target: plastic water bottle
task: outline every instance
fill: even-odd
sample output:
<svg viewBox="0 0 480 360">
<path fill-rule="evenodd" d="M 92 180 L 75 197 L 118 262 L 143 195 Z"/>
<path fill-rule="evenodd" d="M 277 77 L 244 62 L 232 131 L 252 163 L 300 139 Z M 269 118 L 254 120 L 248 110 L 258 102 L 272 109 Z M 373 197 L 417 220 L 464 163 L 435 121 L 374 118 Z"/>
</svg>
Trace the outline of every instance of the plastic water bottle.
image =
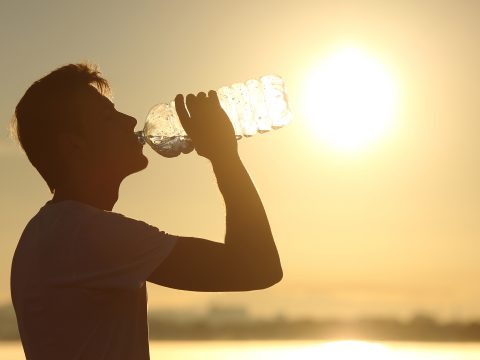
<svg viewBox="0 0 480 360">
<path fill-rule="evenodd" d="M 236 83 L 230 86 L 225 86 L 217 90 L 217 93 L 221 106 L 232 123 L 237 140 L 243 137 L 249 137 L 259 133 L 264 133 L 274 129 L 278 129 L 288 124 L 292 118 L 292 114 L 289 108 L 286 88 L 283 79 L 276 75 L 267 75 L 257 79 L 253 79 L 243 83 Z M 175 157 L 182 153 L 190 153 L 193 149 L 193 143 L 182 127 L 175 108 L 176 103 L 172 102 L 155 105 L 148 113 L 143 130 L 136 132 L 137 137 L 142 144 L 148 143 L 156 152 L 165 157 Z"/>
</svg>

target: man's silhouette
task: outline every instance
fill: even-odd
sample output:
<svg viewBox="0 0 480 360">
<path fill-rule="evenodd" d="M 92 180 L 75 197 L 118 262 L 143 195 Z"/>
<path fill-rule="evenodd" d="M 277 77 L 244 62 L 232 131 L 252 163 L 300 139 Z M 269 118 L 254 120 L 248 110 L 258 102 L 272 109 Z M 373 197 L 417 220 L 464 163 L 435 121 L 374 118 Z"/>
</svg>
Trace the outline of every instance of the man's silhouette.
<svg viewBox="0 0 480 360">
<path fill-rule="evenodd" d="M 111 211 L 117 199 L 120 184 L 126 176 L 144 169 L 148 162 L 134 134 L 135 119 L 117 110 L 108 98 L 108 84 L 93 67 L 82 64 L 72 64 L 60 68 L 34 83 L 26 92 L 16 107 L 14 124 L 18 138 L 30 161 L 47 183 L 53 196 L 28 223 L 17 246 L 12 263 L 11 280 L 11 293 L 23 346 L 27 358 L 32 360 L 47 359 L 117 359 L 149 359 L 146 281 L 173 288 L 196 291 L 245 291 L 266 288 L 282 279 L 282 269 L 264 208 L 253 184 L 239 157 L 233 128 L 221 107 L 215 92 L 186 96 L 187 113 L 182 94 L 176 97 L 176 107 L 183 126 L 193 142 L 198 154 L 210 160 L 226 206 L 226 232 L 224 244 L 199 238 L 170 235 L 146 223 L 128 218 Z"/>
</svg>

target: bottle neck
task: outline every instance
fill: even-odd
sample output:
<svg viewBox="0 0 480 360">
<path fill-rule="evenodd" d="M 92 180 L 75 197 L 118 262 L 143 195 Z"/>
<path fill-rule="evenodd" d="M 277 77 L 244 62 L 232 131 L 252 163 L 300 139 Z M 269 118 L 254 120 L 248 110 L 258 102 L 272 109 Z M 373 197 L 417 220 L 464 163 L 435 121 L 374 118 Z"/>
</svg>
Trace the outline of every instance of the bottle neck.
<svg viewBox="0 0 480 360">
<path fill-rule="evenodd" d="M 137 137 L 138 142 L 142 145 L 145 145 L 146 141 L 145 140 L 144 132 L 141 130 L 136 132 L 135 133 L 135 134 Z"/>
</svg>

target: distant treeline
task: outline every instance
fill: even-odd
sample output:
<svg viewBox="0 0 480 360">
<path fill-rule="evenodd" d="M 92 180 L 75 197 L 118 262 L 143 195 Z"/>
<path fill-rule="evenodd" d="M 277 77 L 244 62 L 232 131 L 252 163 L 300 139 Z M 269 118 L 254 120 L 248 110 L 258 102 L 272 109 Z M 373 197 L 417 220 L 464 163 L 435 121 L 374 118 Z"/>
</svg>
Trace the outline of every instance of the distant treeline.
<svg viewBox="0 0 480 360">
<path fill-rule="evenodd" d="M 224 322 L 220 324 L 211 321 L 207 318 L 190 322 L 179 322 L 154 319 L 150 320 L 150 339 L 187 340 L 281 340 L 334 339 L 343 339 L 405 341 L 480 341 L 480 322 L 453 322 L 441 324 L 429 317 L 423 316 L 418 316 L 407 322 L 390 319 L 332 320 L 309 320 L 272 318 L 268 320 L 255 320 L 235 322 Z"/>
<path fill-rule="evenodd" d="M 289 319 L 279 316 L 268 319 L 258 319 L 247 316 L 229 319 L 225 318 L 219 319 L 209 315 L 186 318 L 164 317 L 152 312 L 149 321 L 149 327 L 150 339 L 159 340 L 265 340 L 349 339 L 372 340 L 409 341 L 480 341 L 480 321 L 440 323 L 433 318 L 425 315 L 418 315 L 407 321 L 384 318 L 368 318 L 356 320 L 339 320 Z M 11 305 L 0 306 L 0 340 L 18 340 L 19 336 L 14 311 Z"/>
</svg>

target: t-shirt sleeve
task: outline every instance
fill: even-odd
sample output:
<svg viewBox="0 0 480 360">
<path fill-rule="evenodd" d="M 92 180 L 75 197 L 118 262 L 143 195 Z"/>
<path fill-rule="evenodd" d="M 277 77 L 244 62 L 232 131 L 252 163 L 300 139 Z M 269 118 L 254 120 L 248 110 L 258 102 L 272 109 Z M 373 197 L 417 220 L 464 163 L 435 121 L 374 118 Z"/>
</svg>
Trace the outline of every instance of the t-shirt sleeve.
<svg viewBox="0 0 480 360">
<path fill-rule="evenodd" d="M 107 288 L 130 289 L 140 288 L 149 276 L 169 254 L 175 245 L 177 237 L 169 234 L 141 221 L 134 220 L 113 212 L 100 211 L 94 215 L 90 216 L 80 227 L 75 242 L 72 247 L 73 251 L 73 278 L 76 285 L 92 288 Z"/>
</svg>

